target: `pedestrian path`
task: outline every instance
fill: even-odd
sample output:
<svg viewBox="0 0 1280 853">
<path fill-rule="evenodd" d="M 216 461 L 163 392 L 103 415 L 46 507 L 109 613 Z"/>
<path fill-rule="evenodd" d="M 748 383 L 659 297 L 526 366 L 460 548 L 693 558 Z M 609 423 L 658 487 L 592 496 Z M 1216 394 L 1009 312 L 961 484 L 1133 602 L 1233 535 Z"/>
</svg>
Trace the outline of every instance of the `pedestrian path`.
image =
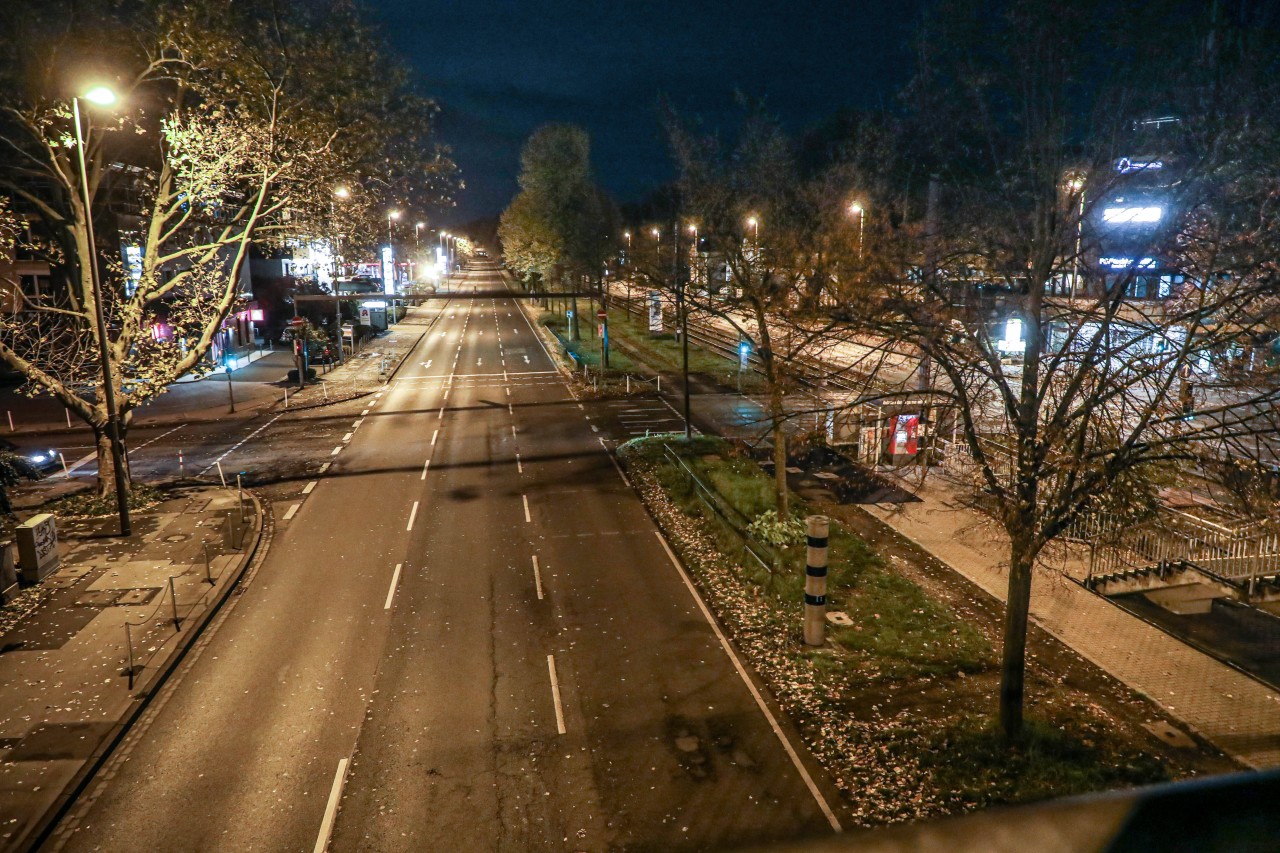
<svg viewBox="0 0 1280 853">
<path fill-rule="evenodd" d="M 1043 629 L 1130 688 L 1146 696 L 1240 762 L 1255 769 L 1280 767 L 1280 693 L 1135 617 L 1062 575 L 1060 566 L 1038 572 L 1032 588 L 1031 617 Z M 1007 552 L 1007 538 L 995 524 L 963 504 L 959 492 L 942 477 L 933 476 L 921 487 L 913 488 L 921 502 L 867 506 L 868 511 L 1001 601 L 1006 601 L 1007 573 L 1002 562 Z"/>
<path fill-rule="evenodd" d="M 0 850 L 26 849 L 78 781 L 84 778 L 124 728 L 143 709 L 146 699 L 230 589 L 255 551 L 262 524 L 256 502 L 246 495 L 243 505 L 236 490 L 202 488 L 177 491 L 153 509 L 133 515 L 134 535 L 125 540 L 112 535 L 116 519 L 61 523 L 60 567 L 5 608 L 0 636 Z"/>
</svg>

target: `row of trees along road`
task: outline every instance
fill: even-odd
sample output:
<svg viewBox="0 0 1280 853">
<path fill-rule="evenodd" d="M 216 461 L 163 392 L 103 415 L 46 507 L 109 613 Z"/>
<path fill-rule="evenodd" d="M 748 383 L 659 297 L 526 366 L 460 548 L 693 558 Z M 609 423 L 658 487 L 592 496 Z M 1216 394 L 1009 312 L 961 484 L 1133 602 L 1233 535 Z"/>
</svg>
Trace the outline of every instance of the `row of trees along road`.
<svg viewBox="0 0 1280 853">
<path fill-rule="evenodd" d="M 501 216 L 498 232 L 507 264 L 520 275 L 527 286 L 578 292 L 584 284 L 595 292 L 601 291 L 603 271 L 614 250 L 618 218 L 615 205 L 596 183 L 591 170 L 589 135 L 578 126 L 551 123 L 536 130 L 524 144 L 521 155 L 520 192 Z M 579 339 L 579 310 L 574 296 L 570 332 L 571 339 Z"/>
<path fill-rule="evenodd" d="M 1212 3 L 1192 11 L 1154 8 L 1140 28 L 1106 26 L 1107 4 L 952 0 L 934 5 L 921 31 L 918 71 L 894 112 L 844 120 L 841 133 L 792 143 L 757 109 L 750 110 L 728 152 L 673 118 L 668 132 L 680 174 L 680 227 L 696 222 L 708 256 L 723 260 L 742 297 L 735 306 L 691 290 L 693 309 L 717 315 L 754 343 L 768 380 L 780 508 L 785 509 L 783 396 L 791 359 L 821 353 L 835 341 L 856 341 L 866 390 L 853 404 L 923 398 L 922 459 L 938 458 L 941 420 L 953 425 L 986 503 L 1008 537 L 1008 587 L 999 706 L 1002 729 L 1012 738 L 1022 731 L 1026 640 L 1033 570 L 1047 547 L 1092 513 L 1129 523 L 1154 511 L 1159 490 L 1181 469 L 1206 470 L 1225 453 L 1275 452 L 1280 377 L 1261 359 L 1236 361 L 1273 337 L 1280 317 L 1280 230 L 1272 200 L 1280 179 L 1280 55 L 1273 12 L 1243 4 Z M 632 251 L 635 275 L 653 287 L 682 288 L 681 277 L 652 243 Z M 1152 222 L 1134 224 L 1105 211 L 1137 203 L 1160 209 Z M 1010 318 L 1020 321 L 1026 343 L 1010 361 L 999 343 Z M 1168 291 L 1160 300 L 1134 296 L 1157 263 Z M 1162 172 L 1136 187 L 1126 157 Z"/>
<path fill-rule="evenodd" d="M 26 377 L 28 392 L 50 394 L 93 428 L 98 446 L 99 491 L 105 494 L 114 474 L 107 433 L 107 394 L 114 395 L 125 428 L 131 412 L 185 374 L 207 370 L 206 354 L 235 302 L 251 244 L 269 248 L 294 238 L 347 234 L 352 248 L 371 239 L 373 212 L 389 199 L 447 200 L 456 170 L 433 136 L 434 103 L 416 94 L 379 37 L 344 0 L 156 0 L 152 2 L 10 0 L 0 16 L 0 232 L 0 253 L 49 261 L 54 284 L 39 296 L 23 292 L 15 279 L 2 283 L 20 308 L 0 319 L 0 360 Z M 71 98 L 105 82 L 121 97 L 115 111 L 82 106 L 86 137 L 88 209 L 77 166 Z M 91 263 L 101 271 L 113 388 L 105 388 L 99 362 Z M 124 234 L 141 248 L 141 267 L 131 276 L 120 260 L 119 244 Z M 175 334 L 163 340 L 151 335 L 150 320 L 162 309 Z M 99 236 L 97 258 L 90 257 L 88 226 L 92 218 Z M 334 205 L 337 187 L 351 188 L 345 204 Z"/>
</svg>

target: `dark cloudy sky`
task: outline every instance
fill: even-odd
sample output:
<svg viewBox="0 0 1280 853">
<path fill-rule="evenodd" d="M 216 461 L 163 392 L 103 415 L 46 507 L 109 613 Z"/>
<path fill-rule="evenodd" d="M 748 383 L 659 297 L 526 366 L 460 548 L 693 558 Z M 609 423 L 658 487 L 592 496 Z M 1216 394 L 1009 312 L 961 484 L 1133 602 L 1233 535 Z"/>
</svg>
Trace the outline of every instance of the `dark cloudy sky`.
<svg viewBox="0 0 1280 853">
<path fill-rule="evenodd" d="M 661 94 L 715 126 L 734 113 L 733 91 L 761 98 L 795 131 L 811 125 L 842 106 L 868 107 L 883 103 L 909 74 L 910 42 L 922 0 L 821 0 L 717 2 L 657 0 L 622 2 L 515 2 L 511 0 L 367 0 L 380 16 L 393 43 L 419 71 L 424 88 L 442 103 L 441 135 L 454 150 L 467 184 L 450 224 L 501 211 L 515 192 L 520 144 L 535 127 L 550 120 L 582 124 L 592 136 L 594 161 L 601 181 L 621 201 L 634 200 L 671 175 L 659 131 L 655 109 Z"/>
</svg>

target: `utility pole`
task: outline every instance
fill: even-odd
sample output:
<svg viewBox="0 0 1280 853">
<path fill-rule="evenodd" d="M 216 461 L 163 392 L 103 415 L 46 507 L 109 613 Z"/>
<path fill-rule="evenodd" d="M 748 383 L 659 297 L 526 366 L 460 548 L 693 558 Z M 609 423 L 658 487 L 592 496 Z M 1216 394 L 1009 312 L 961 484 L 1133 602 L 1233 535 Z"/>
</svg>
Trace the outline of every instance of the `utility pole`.
<svg viewBox="0 0 1280 853">
<path fill-rule="evenodd" d="M 685 424 L 685 437 L 688 441 L 692 437 L 690 393 L 688 362 L 688 305 L 684 282 L 681 275 L 679 259 L 679 216 L 677 211 L 673 224 L 673 271 L 679 317 L 682 352 L 682 361 L 683 413 Z"/>
</svg>

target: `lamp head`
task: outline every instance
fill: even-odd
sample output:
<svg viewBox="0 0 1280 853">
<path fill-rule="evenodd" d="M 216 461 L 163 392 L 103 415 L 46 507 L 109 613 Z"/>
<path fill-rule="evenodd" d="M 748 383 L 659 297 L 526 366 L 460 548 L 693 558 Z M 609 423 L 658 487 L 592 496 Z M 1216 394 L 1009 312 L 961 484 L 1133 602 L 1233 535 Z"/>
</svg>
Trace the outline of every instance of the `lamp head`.
<svg viewBox="0 0 1280 853">
<path fill-rule="evenodd" d="M 852 214 L 859 215 L 864 212 L 864 208 L 862 204 L 856 201 L 851 203 L 849 209 Z"/>
<path fill-rule="evenodd" d="M 392 210 L 388 212 L 388 219 L 399 219 L 401 215 L 400 210 Z"/>
<path fill-rule="evenodd" d="M 91 88 L 80 97 L 94 104 L 101 106 L 109 106 L 115 104 L 118 99 L 114 91 L 106 86 L 100 85 Z"/>
<path fill-rule="evenodd" d="M 345 199 L 350 196 L 350 192 L 348 188 L 344 186 L 338 186 L 333 192 L 334 196 L 340 199 Z"/>
</svg>

